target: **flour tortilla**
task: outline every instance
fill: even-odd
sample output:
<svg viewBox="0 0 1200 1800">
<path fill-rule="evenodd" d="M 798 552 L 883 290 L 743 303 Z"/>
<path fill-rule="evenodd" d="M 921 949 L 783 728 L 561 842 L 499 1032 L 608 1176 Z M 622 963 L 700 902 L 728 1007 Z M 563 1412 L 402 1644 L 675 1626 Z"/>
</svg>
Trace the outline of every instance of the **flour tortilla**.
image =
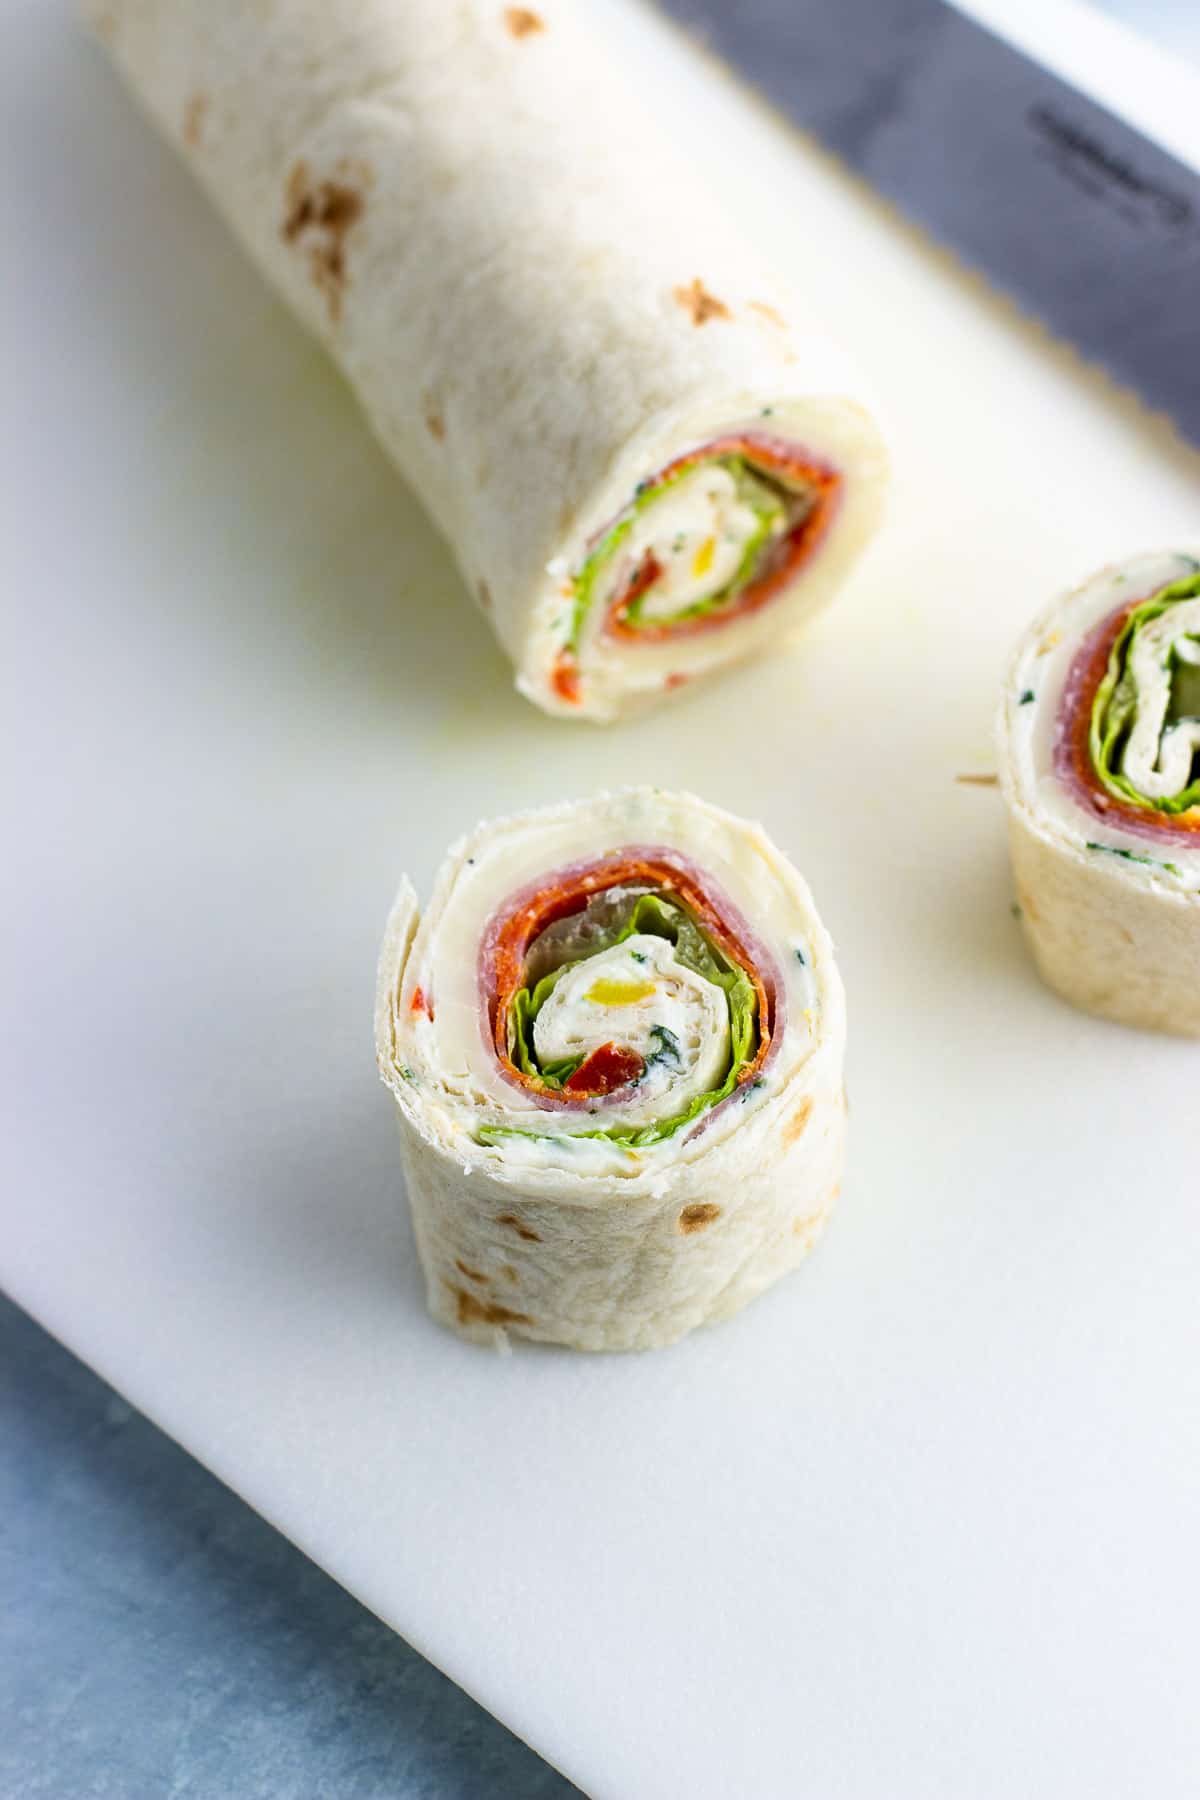
<svg viewBox="0 0 1200 1800">
<path fill-rule="evenodd" d="M 565 0 L 529 9 L 460 0 L 86 0 L 91 19 L 136 93 L 192 167 L 263 272 L 340 364 L 378 437 L 450 542 L 469 588 L 515 666 L 520 690 L 549 711 L 601 719 L 765 646 L 829 600 L 876 528 L 886 460 L 854 373 L 720 216 L 690 166 L 657 132 L 633 71 L 615 67 Z M 557 678 L 572 583 L 597 535 L 630 505 L 639 486 L 685 453 L 725 435 L 759 431 L 798 447 L 842 476 L 841 503 L 818 548 L 785 593 L 741 619 L 661 644 L 594 635 L 581 650 L 578 693 L 566 697 Z"/>
<path fill-rule="evenodd" d="M 801 1261 L 818 1234 L 839 1188 L 844 1152 L 844 997 L 830 942 L 802 879 L 761 830 L 685 794 L 638 789 L 491 822 L 450 850 L 423 918 L 411 886 L 403 884 L 388 926 L 379 972 L 375 1031 L 381 1072 L 396 1101 L 410 1204 L 433 1317 L 476 1342 L 503 1342 L 508 1333 L 596 1351 L 667 1345 L 701 1324 L 725 1317 Z M 544 1110 L 497 1072 L 478 984 L 480 946 L 499 908 L 561 869 L 648 844 L 686 860 L 744 919 L 778 982 L 779 1029 L 760 1075 L 673 1135 L 644 1147 L 572 1134 L 621 1117 L 620 1106 L 590 1117 Z"/>
<path fill-rule="evenodd" d="M 1195 572 L 1200 563 L 1185 553 L 1145 554 L 1101 571 L 1078 589 L 1058 599 L 1036 620 L 1017 646 L 1006 680 L 999 721 L 1000 768 L 1009 814 L 1010 842 L 1022 923 L 1041 973 L 1050 986 L 1082 1010 L 1134 1026 L 1200 1037 L 1200 834 L 1193 834 L 1193 848 L 1177 830 L 1133 829 L 1117 812 L 1098 810 L 1064 780 L 1055 757 L 1064 698 L 1081 646 L 1117 610 Z"/>
</svg>

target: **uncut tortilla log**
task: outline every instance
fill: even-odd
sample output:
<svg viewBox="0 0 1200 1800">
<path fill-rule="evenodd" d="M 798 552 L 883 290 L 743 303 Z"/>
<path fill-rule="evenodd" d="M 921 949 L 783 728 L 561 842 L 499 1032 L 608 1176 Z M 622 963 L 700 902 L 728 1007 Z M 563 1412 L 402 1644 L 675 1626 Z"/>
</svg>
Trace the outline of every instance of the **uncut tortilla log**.
<svg viewBox="0 0 1200 1800">
<path fill-rule="evenodd" d="M 1050 607 L 1021 640 L 1009 671 L 999 725 L 1001 768 L 1009 814 L 1011 848 L 1023 924 L 1044 980 L 1074 1005 L 1125 1024 L 1200 1037 L 1200 560 L 1181 551 L 1146 554 L 1106 569 Z"/>
<path fill-rule="evenodd" d="M 397 1103 L 410 1204 L 433 1317 L 472 1340 L 492 1344 L 511 1334 L 597 1351 L 659 1347 L 736 1310 L 805 1257 L 837 1194 L 845 1149 L 844 999 L 831 944 L 799 875 L 760 830 L 689 796 L 642 788 L 491 822 L 449 851 L 423 919 L 405 882 L 389 921 L 377 984 L 376 1036 L 380 1070 Z"/>
<path fill-rule="evenodd" d="M 883 447 L 842 355 L 819 336 L 714 208 L 695 172 L 657 132 L 630 73 L 611 64 L 567 3 L 530 9 L 452 0 L 85 0 L 93 21 L 134 90 L 183 153 L 260 268 L 341 365 L 379 439 L 437 522 L 531 701 L 558 715 L 604 719 L 762 648 L 829 601 L 875 528 L 886 474 Z"/>
</svg>

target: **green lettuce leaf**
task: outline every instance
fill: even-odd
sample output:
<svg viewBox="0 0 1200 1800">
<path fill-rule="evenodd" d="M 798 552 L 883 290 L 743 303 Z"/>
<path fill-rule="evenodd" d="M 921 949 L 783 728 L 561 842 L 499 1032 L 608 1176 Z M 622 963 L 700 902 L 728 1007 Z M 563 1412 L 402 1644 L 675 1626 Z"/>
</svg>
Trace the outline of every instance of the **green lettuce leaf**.
<svg viewBox="0 0 1200 1800">
<path fill-rule="evenodd" d="M 1147 798 L 1119 769 L 1120 758 L 1137 713 L 1138 693 L 1130 668 L 1131 651 L 1141 630 L 1178 602 L 1200 596 L 1200 573 L 1170 584 L 1132 611 L 1113 647 L 1105 674 L 1096 692 L 1090 721 L 1089 748 L 1094 768 L 1105 788 L 1113 795 L 1141 807 L 1176 815 L 1200 804 L 1200 780 L 1193 782 L 1177 795 L 1161 799 Z M 1170 717 L 1184 717 L 1195 682 L 1193 666 L 1172 660 L 1180 674 L 1174 678 Z"/>
<path fill-rule="evenodd" d="M 533 1026 L 538 1013 L 569 965 L 564 964 L 541 979 L 531 992 L 528 988 L 519 990 L 514 997 L 509 1019 L 509 1054 L 515 1065 L 529 1077 L 539 1079 L 549 1087 L 559 1089 L 580 1065 L 582 1058 L 568 1059 L 542 1068 L 538 1063 L 533 1048 Z"/>
</svg>

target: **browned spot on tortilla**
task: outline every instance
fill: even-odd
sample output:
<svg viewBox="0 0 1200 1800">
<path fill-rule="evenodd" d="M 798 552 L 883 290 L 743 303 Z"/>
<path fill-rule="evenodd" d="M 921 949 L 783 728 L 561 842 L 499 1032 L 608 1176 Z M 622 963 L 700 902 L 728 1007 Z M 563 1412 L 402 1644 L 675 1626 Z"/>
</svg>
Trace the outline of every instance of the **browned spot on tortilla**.
<svg viewBox="0 0 1200 1800">
<path fill-rule="evenodd" d="M 712 1203 L 694 1203 L 684 1207 L 679 1215 L 678 1222 L 679 1230 L 684 1234 L 690 1234 L 706 1228 L 720 1216 L 722 1208 Z"/>
<path fill-rule="evenodd" d="M 457 1317 L 459 1325 L 480 1324 L 499 1326 L 514 1324 L 532 1323 L 529 1316 L 496 1303 L 482 1300 L 467 1290 L 448 1285 L 457 1302 Z"/>
<path fill-rule="evenodd" d="M 540 1235 L 521 1221 L 515 1214 L 508 1213 L 497 1216 L 496 1223 L 507 1226 L 515 1231 L 523 1240 L 533 1242 L 542 1242 Z"/>
<path fill-rule="evenodd" d="M 792 1229 L 795 1234 L 802 1237 L 811 1235 L 817 1226 L 819 1221 L 810 1215 L 808 1216 L 799 1216 L 794 1220 Z"/>
<path fill-rule="evenodd" d="M 1018 901 L 1021 909 L 1025 916 L 1034 924 L 1040 923 L 1040 915 L 1030 895 L 1025 890 L 1018 890 Z"/>
<path fill-rule="evenodd" d="M 520 39 L 543 32 L 546 28 L 544 19 L 533 10 L 522 7 L 511 6 L 505 9 L 504 18 L 508 30 L 515 38 Z"/>
<path fill-rule="evenodd" d="M 285 193 L 286 210 L 282 230 L 284 241 L 291 243 L 311 218 L 310 178 L 307 164 L 302 160 L 298 160 L 289 172 Z"/>
<path fill-rule="evenodd" d="M 493 603 L 490 588 L 486 580 L 481 579 L 478 583 L 478 595 L 481 606 L 486 611 L 492 611 Z"/>
<path fill-rule="evenodd" d="M 460 1259 L 456 1259 L 455 1265 L 459 1272 L 469 1279 L 487 1285 L 489 1279 L 488 1276 L 468 1266 Z"/>
<path fill-rule="evenodd" d="M 954 776 L 956 784 L 985 787 L 994 787 L 998 785 L 999 779 L 998 775 L 994 773 L 959 773 Z"/>
<path fill-rule="evenodd" d="M 433 395 L 427 392 L 423 399 L 424 417 L 427 428 L 432 436 L 439 441 L 444 439 L 446 434 L 446 426 L 444 416 Z"/>
<path fill-rule="evenodd" d="M 204 125 L 209 106 L 209 96 L 201 90 L 192 94 L 185 108 L 182 129 L 183 142 L 190 149 L 195 150 L 201 147 L 203 137 Z"/>
<path fill-rule="evenodd" d="M 757 301 L 749 301 L 748 308 L 781 329 L 787 329 L 787 322 L 781 313 L 773 306 L 768 303 Z"/>
<path fill-rule="evenodd" d="M 688 285 L 677 286 L 673 291 L 673 297 L 689 314 L 694 325 L 701 326 L 713 318 L 728 319 L 732 316 L 728 307 L 718 298 L 707 290 L 698 276 Z"/>
<path fill-rule="evenodd" d="M 504 1264 L 500 1266 L 499 1273 L 508 1281 L 515 1284 L 519 1280 L 518 1271 L 510 1264 Z"/>
<path fill-rule="evenodd" d="M 331 320 L 338 321 L 348 277 L 346 267 L 346 240 L 354 224 L 361 218 L 365 203 L 361 186 L 350 185 L 348 167 L 341 168 L 342 178 L 314 181 L 303 159 L 292 166 L 285 192 L 285 216 L 280 230 L 286 244 L 302 241 L 307 249 L 312 278 L 328 303 Z M 364 172 L 358 171 L 360 181 Z"/>
<path fill-rule="evenodd" d="M 841 1185 L 840 1181 L 834 1184 L 830 1194 L 830 1203 L 831 1205 L 840 1198 L 841 1190 Z"/>
<path fill-rule="evenodd" d="M 791 1144 L 804 1132 L 813 1111 L 813 1100 L 807 1095 L 802 1100 L 796 1110 L 783 1128 L 783 1140 L 785 1144 Z"/>
</svg>

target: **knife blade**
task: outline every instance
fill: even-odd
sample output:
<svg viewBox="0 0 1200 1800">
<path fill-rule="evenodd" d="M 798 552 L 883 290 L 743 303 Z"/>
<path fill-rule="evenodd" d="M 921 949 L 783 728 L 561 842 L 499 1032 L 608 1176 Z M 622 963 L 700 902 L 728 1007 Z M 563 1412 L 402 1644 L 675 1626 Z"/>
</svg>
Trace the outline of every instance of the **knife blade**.
<svg viewBox="0 0 1200 1800">
<path fill-rule="evenodd" d="M 1151 407 L 1167 411 L 1186 435 L 1200 444 L 1200 175 L 1076 88 L 942 0 L 659 0 L 669 13 L 906 214 L 1120 381 L 1134 386 Z"/>
</svg>

